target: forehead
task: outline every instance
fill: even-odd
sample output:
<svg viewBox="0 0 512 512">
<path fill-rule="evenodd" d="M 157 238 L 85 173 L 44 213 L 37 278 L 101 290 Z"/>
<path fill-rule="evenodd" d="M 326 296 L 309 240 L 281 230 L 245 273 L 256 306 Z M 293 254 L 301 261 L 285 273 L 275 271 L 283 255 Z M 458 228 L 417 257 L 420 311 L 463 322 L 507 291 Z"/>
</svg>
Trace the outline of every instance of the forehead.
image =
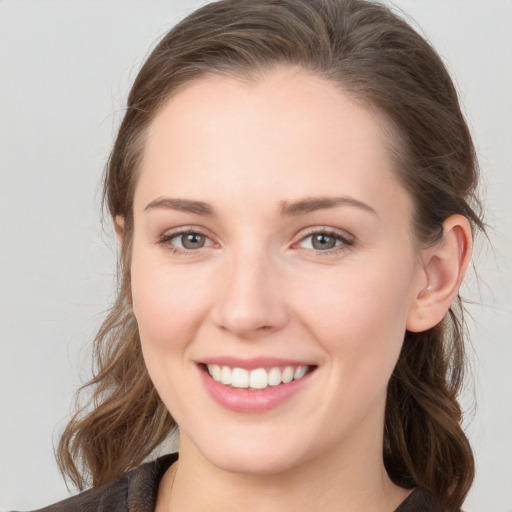
<svg viewBox="0 0 512 512">
<path fill-rule="evenodd" d="M 399 185 L 395 175 L 389 135 L 390 131 L 385 120 L 374 111 L 363 105 L 331 82 L 299 68 L 284 67 L 273 70 L 250 82 L 223 76 L 207 76 L 190 83 L 167 101 L 148 129 L 136 197 L 149 201 L 162 194 L 178 195 L 207 200 L 219 198 L 219 182 L 226 197 L 265 200 L 294 200 L 304 195 L 349 194 L 366 201 L 375 200 L 389 188 L 392 196 Z"/>
</svg>

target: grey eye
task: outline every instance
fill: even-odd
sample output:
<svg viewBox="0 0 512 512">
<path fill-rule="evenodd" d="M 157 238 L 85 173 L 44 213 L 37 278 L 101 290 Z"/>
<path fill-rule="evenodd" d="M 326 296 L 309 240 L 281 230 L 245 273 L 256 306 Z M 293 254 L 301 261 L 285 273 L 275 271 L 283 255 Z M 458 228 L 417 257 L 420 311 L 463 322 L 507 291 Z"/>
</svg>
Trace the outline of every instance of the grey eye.
<svg viewBox="0 0 512 512">
<path fill-rule="evenodd" d="M 334 248 L 337 244 L 338 240 L 333 236 L 323 233 L 319 233 L 311 236 L 311 242 L 314 249 L 319 250 L 328 250 Z"/>
<path fill-rule="evenodd" d="M 185 249 L 189 250 L 198 249 L 204 247 L 206 243 L 206 237 L 199 233 L 185 233 L 175 237 L 182 243 L 178 245 L 180 245 Z"/>
<path fill-rule="evenodd" d="M 327 231 L 320 229 L 319 230 L 311 233 L 303 238 L 298 244 L 299 247 L 306 249 L 317 251 L 317 253 L 323 252 L 330 254 L 336 251 L 346 249 L 354 244 L 353 240 L 340 233 L 336 232 Z"/>
</svg>

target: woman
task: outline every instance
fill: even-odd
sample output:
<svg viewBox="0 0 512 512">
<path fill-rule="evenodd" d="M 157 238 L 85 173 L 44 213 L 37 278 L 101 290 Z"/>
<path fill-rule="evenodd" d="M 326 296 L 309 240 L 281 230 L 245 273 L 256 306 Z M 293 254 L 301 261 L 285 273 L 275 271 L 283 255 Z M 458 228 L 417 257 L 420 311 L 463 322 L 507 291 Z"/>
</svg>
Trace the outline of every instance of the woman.
<svg viewBox="0 0 512 512">
<path fill-rule="evenodd" d="M 148 58 L 135 81 L 107 169 L 104 195 L 121 243 L 120 287 L 116 304 L 96 338 L 98 371 L 91 383 L 94 398 L 70 421 L 59 446 L 59 461 L 64 474 L 82 489 L 91 482 L 95 488 L 45 510 L 363 510 L 458 510 L 472 482 L 474 469 L 471 447 L 460 426 L 461 413 L 457 398 L 463 370 L 464 342 L 458 289 L 470 259 L 473 231 L 482 228 L 475 195 L 477 171 L 473 145 L 450 78 L 434 50 L 405 23 L 382 6 L 355 0 L 236 0 L 205 5 L 169 32 Z M 177 425 L 180 433 L 179 454 L 139 466 Z"/>
</svg>

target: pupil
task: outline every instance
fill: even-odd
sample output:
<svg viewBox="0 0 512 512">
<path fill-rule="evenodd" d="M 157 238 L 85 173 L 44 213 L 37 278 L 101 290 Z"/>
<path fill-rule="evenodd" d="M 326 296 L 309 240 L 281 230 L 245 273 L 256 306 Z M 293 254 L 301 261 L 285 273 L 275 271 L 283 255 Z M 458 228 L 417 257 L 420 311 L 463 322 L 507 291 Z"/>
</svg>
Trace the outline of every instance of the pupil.
<svg viewBox="0 0 512 512">
<path fill-rule="evenodd" d="M 323 234 L 318 234 L 313 237 L 312 245 L 316 249 L 330 249 L 335 247 L 336 239 L 331 236 Z"/>
<path fill-rule="evenodd" d="M 203 247 L 205 242 L 204 236 L 196 233 L 190 233 L 182 236 L 182 244 L 184 248 L 189 249 L 195 249 Z"/>
</svg>

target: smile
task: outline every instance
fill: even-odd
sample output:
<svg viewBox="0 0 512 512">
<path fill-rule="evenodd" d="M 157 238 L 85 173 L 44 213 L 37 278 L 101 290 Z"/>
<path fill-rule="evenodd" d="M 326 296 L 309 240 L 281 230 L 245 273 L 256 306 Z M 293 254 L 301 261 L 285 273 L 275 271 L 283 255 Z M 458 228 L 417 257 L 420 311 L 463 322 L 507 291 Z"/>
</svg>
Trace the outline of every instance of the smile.
<svg viewBox="0 0 512 512">
<path fill-rule="evenodd" d="M 250 370 L 244 368 L 213 364 L 207 364 L 206 367 L 209 374 L 215 381 L 227 386 L 244 389 L 255 390 L 262 390 L 272 386 L 278 386 L 282 384 L 287 384 L 295 380 L 301 379 L 307 374 L 310 367 L 305 365 L 280 367 L 262 368 L 258 368 Z"/>
<path fill-rule="evenodd" d="M 264 358 L 244 359 L 225 357 L 216 357 L 197 363 L 199 376 L 208 395 L 219 405 L 226 409 L 239 413 L 263 413 L 279 407 L 290 400 L 303 389 L 308 389 L 318 372 L 318 364 L 309 364 L 305 361 L 294 361 L 272 358 Z"/>
</svg>

